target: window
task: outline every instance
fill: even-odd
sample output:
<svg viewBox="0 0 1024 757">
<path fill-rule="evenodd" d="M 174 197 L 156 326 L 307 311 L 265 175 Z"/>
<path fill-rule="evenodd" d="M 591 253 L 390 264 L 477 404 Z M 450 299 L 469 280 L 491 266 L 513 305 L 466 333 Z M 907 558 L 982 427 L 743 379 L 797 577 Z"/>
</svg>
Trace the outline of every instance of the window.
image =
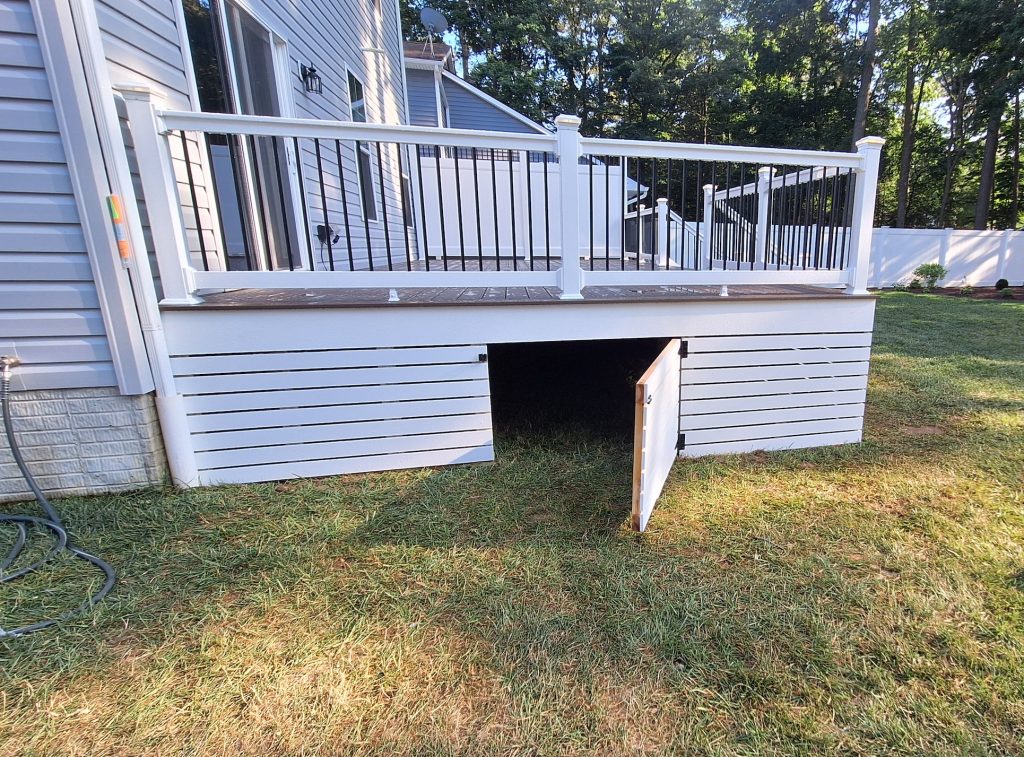
<svg viewBox="0 0 1024 757">
<path fill-rule="evenodd" d="M 356 142 L 356 151 L 358 178 L 360 187 L 360 195 L 364 217 L 368 220 L 377 220 L 377 211 L 374 196 L 374 190 L 372 170 L 372 164 L 369 145 L 362 142 Z M 364 89 L 362 83 L 349 71 L 348 81 L 351 116 L 353 122 L 367 122 Z"/>
<path fill-rule="evenodd" d="M 402 174 L 402 190 L 403 194 L 402 201 L 404 220 L 405 225 L 410 228 L 415 226 L 414 212 L 412 202 L 412 186 L 409 176 Z"/>
</svg>

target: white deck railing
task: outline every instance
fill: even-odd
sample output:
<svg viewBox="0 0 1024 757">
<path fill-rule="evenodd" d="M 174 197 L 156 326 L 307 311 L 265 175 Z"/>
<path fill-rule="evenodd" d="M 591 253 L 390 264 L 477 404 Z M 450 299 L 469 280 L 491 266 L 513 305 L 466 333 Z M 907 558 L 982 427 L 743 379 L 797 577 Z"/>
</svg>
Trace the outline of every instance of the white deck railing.
<svg viewBox="0 0 1024 757">
<path fill-rule="evenodd" d="M 564 299 L 578 299 L 586 286 L 807 284 L 865 291 L 881 139 L 866 138 L 850 153 L 581 138 L 578 118 L 559 116 L 552 136 L 156 110 L 143 90 L 125 93 L 164 296 L 168 301 L 193 302 L 203 290 L 270 288 L 558 287 Z"/>
</svg>

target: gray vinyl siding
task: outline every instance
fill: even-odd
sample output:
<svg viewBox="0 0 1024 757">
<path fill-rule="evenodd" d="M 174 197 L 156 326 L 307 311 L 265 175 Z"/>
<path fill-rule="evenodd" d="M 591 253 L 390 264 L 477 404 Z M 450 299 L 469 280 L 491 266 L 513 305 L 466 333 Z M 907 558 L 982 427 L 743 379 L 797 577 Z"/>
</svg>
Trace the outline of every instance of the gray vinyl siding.
<svg viewBox="0 0 1024 757">
<path fill-rule="evenodd" d="M 282 4 L 271 0 L 252 0 L 243 6 L 287 44 L 292 114 L 297 117 L 348 121 L 350 116 L 346 65 L 365 84 L 368 120 L 383 123 L 406 123 L 401 34 L 397 21 L 396 0 L 382 0 L 378 15 L 371 0 L 300 0 Z M 97 13 L 112 84 L 145 84 L 164 94 L 171 109 L 199 109 L 191 100 L 186 68 L 192 64 L 182 52 L 177 24 L 177 0 L 97 0 Z M 365 248 L 365 232 L 361 216 L 353 145 L 342 143 L 342 159 L 355 255 Z M 324 216 L 313 146 L 308 142 L 302 144 L 303 169 L 311 235 Z M 333 145 L 325 145 L 324 175 L 329 223 L 340 231 L 343 216 L 338 171 Z M 384 161 L 384 193 L 393 244 L 402 227 L 396 155 L 387 154 Z M 215 249 L 214 225 L 205 191 L 200 187 L 199 214 L 207 249 Z M 178 189 L 187 200 L 183 215 L 188 228 L 194 265 L 199 265 L 197 223 L 182 182 Z M 301 64 L 314 65 L 323 81 L 323 94 L 306 93 L 298 72 Z M 380 220 L 370 223 L 370 235 L 375 248 L 383 249 L 384 228 Z M 202 177 L 205 171 L 203 151 L 189 149 L 196 177 Z M 380 206 L 380 192 L 375 153 L 373 157 L 374 195 Z M 382 47 L 384 56 L 362 50 L 367 47 Z M 176 156 L 183 168 L 184 162 L 180 152 Z M 180 181 L 185 171 L 178 170 Z"/>
<path fill-rule="evenodd" d="M 407 69 L 407 89 L 409 105 L 409 121 L 411 125 L 419 126 L 434 127 L 438 126 L 437 119 L 437 100 L 435 79 L 433 71 L 417 69 Z"/>
<path fill-rule="evenodd" d="M 0 354 L 17 354 L 26 364 L 15 373 L 15 389 L 68 389 L 116 386 L 116 378 L 57 120 L 30 5 L 26 0 L 0 0 Z"/>
<path fill-rule="evenodd" d="M 451 127 L 456 128 L 520 133 L 537 133 L 537 130 L 510 115 L 458 84 L 442 79 L 443 90 L 447 98 Z"/>
</svg>

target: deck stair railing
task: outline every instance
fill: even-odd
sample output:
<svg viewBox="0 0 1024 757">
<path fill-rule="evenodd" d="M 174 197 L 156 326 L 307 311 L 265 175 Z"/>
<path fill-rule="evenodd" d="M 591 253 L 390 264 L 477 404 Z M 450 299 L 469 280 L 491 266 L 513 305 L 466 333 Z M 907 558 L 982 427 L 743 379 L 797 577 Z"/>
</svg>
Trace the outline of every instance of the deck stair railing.
<svg viewBox="0 0 1024 757">
<path fill-rule="evenodd" d="M 559 116 L 553 135 L 525 134 L 158 110 L 146 90 L 126 89 L 124 93 L 164 299 L 192 303 L 201 291 L 246 288 L 556 287 L 564 299 L 580 299 L 584 287 L 681 285 L 804 284 L 865 291 L 881 139 L 865 138 L 852 153 L 583 138 L 576 117 Z"/>
</svg>

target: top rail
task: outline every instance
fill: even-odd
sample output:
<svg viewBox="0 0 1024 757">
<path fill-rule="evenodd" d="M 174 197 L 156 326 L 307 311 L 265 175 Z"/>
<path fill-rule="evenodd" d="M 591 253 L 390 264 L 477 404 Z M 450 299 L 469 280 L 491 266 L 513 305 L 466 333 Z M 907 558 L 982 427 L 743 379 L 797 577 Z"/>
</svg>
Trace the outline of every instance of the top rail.
<svg viewBox="0 0 1024 757">
<path fill-rule="evenodd" d="M 616 157 L 702 160 L 817 167 L 848 167 L 858 169 L 864 166 L 864 158 L 856 153 L 800 150 L 785 148 L 769 148 L 670 142 L 660 142 L 598 138 L 580 138 L 581 148 L 584 154 Z"/>
<path fill-rule="evenodd" d="M 338 139 L 346 141 L 379 142 L 450 147 L 463 147 L 470 145 L 480 148 L 523 150 L 538 152 L 554 152 L 557 146 L 557 139 L 555 135 L 513 133 L 369 123 L 173 111 L 157 111 L 157 117 L 162 133 L 177 130 L 223 134 L 236 134 L 257 136 L 320 139 Z"/>
</svg>

